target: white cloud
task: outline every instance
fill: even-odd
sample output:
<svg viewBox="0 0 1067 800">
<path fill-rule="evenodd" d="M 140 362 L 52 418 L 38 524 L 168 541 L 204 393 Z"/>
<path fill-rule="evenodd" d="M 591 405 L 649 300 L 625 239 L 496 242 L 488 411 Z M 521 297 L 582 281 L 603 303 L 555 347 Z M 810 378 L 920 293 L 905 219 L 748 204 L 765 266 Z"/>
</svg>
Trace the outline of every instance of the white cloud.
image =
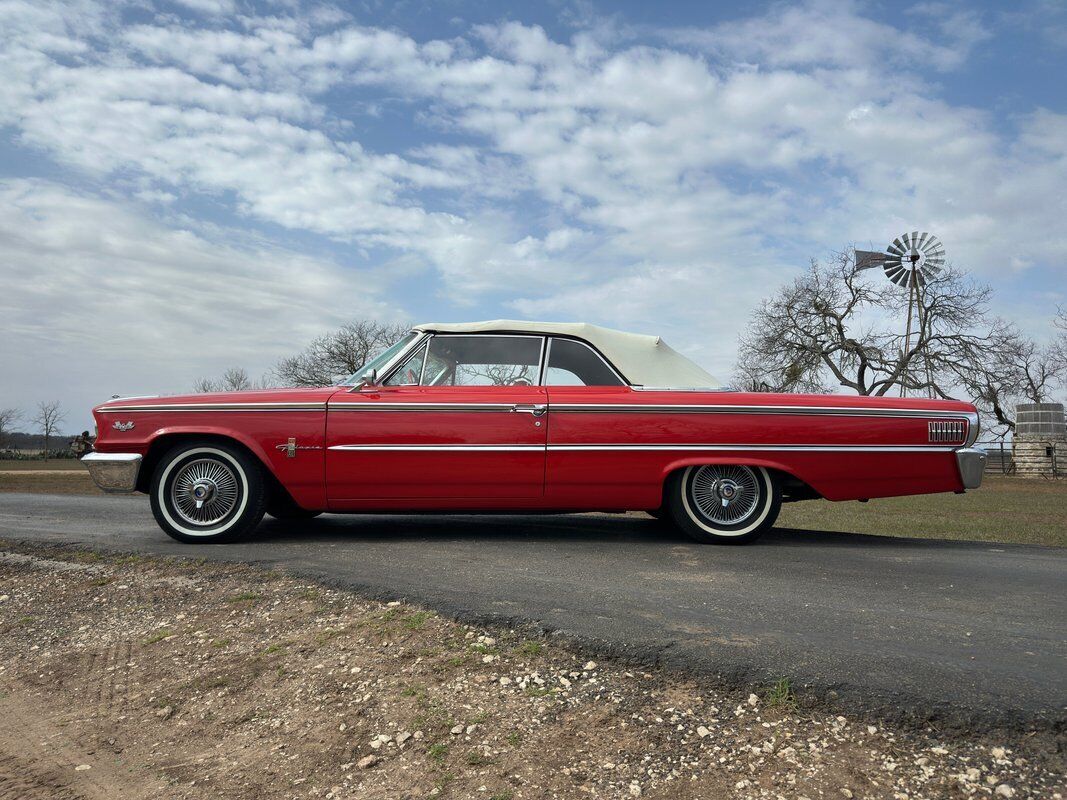
<svg viewBox="0 0 1067 800">
<path fill-rule="evenodd" d="M 916 226 L 937 231 L 957 263 L 992 281 L 1039 264 L 1054 270 L 1067 261 L 1062 225 L 1067 116 L 1041 109 L 1004 123 L 986 111 L 947 103 L 929 78 L 960 69 L 991 30 L 982 16 L 956 5 L 922 3 L 891 23 L 874 21 L 858 3 L 823 0 L 773 7 L 762 15 L 704 29 L 633 31 L 588 23 L 566 42 L 519 21 L 477 26 L 455 38 L 420 41 L 400 31 L 356 23 L 345 14 L 278 10 L 271 16 L 177 22 L 170 14 L 124 28 L 111 6 L 0 2 L 0 123 L 10 126 L 22 144 L 98 183 L 122 188 L 158 210 L 205 196 L 252 221 L 350 245 L 367 268 L 378 263 L 405 278 L 429 266 L 444 316 L 496 315 L 503 310 L 656 329 L 657 319 L 678 331 L 677 344 L 711 353 L 740 328 L 757 296 L 790 275 L 806 256 L 853 240 L 881 244 Z"/>
<path fill-rule="evenodd" d="M 708 30 L 676 30 L 668 32 L 668 39 L 678 43 L 698 46 L 720 56 L 747 63 L 776 68 L 819 67 L 852 68 L 871 68 L 886 64 L 905 69 L 930 68 L 947 70 L 959 67 L 977 44 L 992 36 L 976 12 L 956 9 L 948 3 L 921 3 L 911 7 L 906 15 L 898 15 L 897 22 L 914 21 L 921 32 L 873 20 L 863 14 L 863 6 L 854 0 L 811 0 L 801 4 L 777 4 L 765 15 L 724 24 Z"/>
<path fill-rule="evenodd" d="M 382 279 L 371 272 L 356 272 L 229 231 L 201 231 L 161 223 L 124 204 L 72 191 L 53 183 L 34 180 L 0 181 L 0 316 L 4 321 L 3 351 L 4 403 L 27 406 L 58 392 L 80 427 L 89 408 L 115 392 L 188 391 L 196 377 L 216 375 L 229 365 L 246 366 L 254 376 L 265 372 L 282 356 L 300 349 L 310 338 L 356 317 L 401 319 L 401 311 L 381 298 Z M 77 374 L 74 384 L 60 377 Z"/>
<path fill-rule="evenodd" d="M 235 3 L 231 0 L 172 0 L 177 4 L 186 8 L 192 11 L 210 15 L 221 15 L 234 13 L 236 9 Z"/>
</svg>

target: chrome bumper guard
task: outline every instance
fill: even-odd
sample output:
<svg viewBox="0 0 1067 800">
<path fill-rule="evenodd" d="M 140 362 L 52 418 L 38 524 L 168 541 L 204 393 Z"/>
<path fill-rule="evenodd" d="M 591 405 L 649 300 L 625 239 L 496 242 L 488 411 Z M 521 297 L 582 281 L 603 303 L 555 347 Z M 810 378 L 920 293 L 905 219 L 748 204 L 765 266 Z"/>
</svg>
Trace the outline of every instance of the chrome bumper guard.
<svg viewBox="0 0 1067 800">
<path fill-rule="evenodd" d="M 978 488 L 981 484 L 988 456 L 984 450 L 976 448 L 964 448 L 955 451 L 960 476 L 965 489 L 971 489 Z"/>
<path fill-rule="evenodd" d="M 143 455 L 131 453 L 107 453 L 93 452 L 82 457 L 81 461 L 87 468 L 93 480 L 101 490 L 111 493 L 129 493 L 135 490 Z"/>
</svg>

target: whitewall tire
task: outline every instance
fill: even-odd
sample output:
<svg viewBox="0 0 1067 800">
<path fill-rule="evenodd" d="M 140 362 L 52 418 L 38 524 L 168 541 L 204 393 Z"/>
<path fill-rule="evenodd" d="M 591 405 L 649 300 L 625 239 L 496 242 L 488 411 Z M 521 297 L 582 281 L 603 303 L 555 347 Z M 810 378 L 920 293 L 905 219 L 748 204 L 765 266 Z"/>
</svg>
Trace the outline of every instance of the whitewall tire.
<svg viewBox="0 0 1067 800">
<path fill-rule="evenodd" d="M 172 538 L 188 543 L 232 541 L 248 534 L 259 524 L 265 511 L 266 495 L 264 481 L 259 463 L 238 446 L 215 441 L 190 441 L 178 445 L 165 454 L 156 467 L 152 480 L 150 495 L 152 510 L 158 524 Z"/>
<path fill-rule="evenodd" d="M 739 544 L 753 541 L 772 526 L 779 514 L 781 503 L 781 490 L 775 477 L 765 468 L 742 465 L 705 465 L 689 467 L 672 476 L 667 489 L 667 505 L 676 524 L 690 537 L 703 543 Z"/>
</svg>

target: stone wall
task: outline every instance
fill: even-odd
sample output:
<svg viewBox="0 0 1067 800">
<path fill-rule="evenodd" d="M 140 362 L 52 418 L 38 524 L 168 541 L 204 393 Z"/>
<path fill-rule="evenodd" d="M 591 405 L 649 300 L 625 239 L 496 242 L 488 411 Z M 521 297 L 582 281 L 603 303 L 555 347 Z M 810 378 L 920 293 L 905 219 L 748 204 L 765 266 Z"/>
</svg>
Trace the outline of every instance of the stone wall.
<svg viewBox="0 0 1067 800">
<path fill-rule="evenodd" d="M 1016 426 L 1013 439 L 1013 457 L 1016 474 L 1022 476 L 1051 476 L 1055 470 L 1060 475 L 1067 473 L 1067 422 L 1063 404 L 1058 403 L 1020 404 L 1016 409 Z"/>
</svg>

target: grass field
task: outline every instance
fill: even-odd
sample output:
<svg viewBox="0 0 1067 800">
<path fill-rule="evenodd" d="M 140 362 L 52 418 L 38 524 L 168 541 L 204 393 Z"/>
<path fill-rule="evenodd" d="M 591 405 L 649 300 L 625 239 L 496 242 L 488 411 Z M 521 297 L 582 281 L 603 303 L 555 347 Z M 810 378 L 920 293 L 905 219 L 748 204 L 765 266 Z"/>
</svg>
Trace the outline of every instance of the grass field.
<svg viewBox="0 0 1067 800">
<path fill-rule="evenodd" d="M 93 483 L 84 465 L 73 459 L 50 459 L 46 460 L 0 460 L 0 492 L 22 492 L 64 494 L 103 494 Z"/>
<path fill-rule="evenodd" d="M 1067 546 L 1067 480 L 1053 481 L 987 475 L 981 488 L 963 495 L 940 494 L 898 498 L 874 499 L 865 504 L 856 502 L 831 503 L 823 501 L 803 502 L 784 505 L 776 527 L 920 538 L 928 538 Z"/>
<path fill-rule="evenodd" d="M 72 458 L 68 459 L 45 459 L 23 460 L 0 460 L 0 472 L 27 471 L 52 471 L 59 470 L 77 472 L 85 472 L 85 467 L 78 460 Z"/>
<path fill-rule="evenodd" d="M 868 503 L 812 501 L 784 505 L 776 527 L 892 536 L 1067 546 L 1067 482 L 987 476 L 981 489 L 964 495 L 944 494 L 872 500 Z M 83 465 L 73 460 L 0 462 L 0 492 L 28 492 L 70 494 L 102 494 L 94 485 Z"/>
</svg>

